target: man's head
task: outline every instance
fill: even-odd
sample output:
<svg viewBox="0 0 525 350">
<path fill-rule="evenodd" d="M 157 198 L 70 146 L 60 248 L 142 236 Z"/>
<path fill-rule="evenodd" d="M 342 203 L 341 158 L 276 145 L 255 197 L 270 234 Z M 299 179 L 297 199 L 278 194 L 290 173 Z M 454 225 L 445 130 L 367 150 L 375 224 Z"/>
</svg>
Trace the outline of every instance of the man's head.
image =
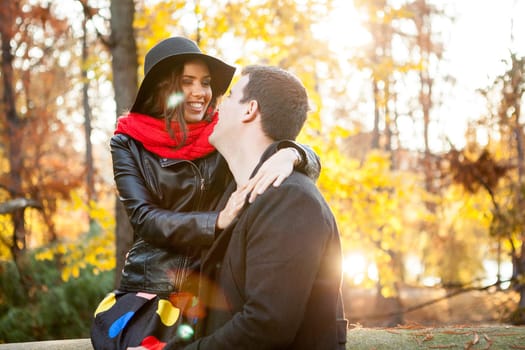
<svg viewBox="0 0 525 350">
<path fill-rule="evenodd" d="M 265 137 L 272 141 L 288 139 L 292 140 L 296 138 L 304 124 L 308 110 L 308 99 L 306 91 L 299 79 L 292 74 L 280 68 L 269 66 L 248 66 L 242 70 L 242 77 L 232 88 L 229 96 L 225 97 L 219 108 L 219 121 L 210 138 L 211 143 L 218 146 L 217 141 L 221 138 L 235 138 L 240 131 L 239 127 L 259 118 L 262 131 Z"/>
<path fill-rule="evenodd" d="M 304 87 L 298 78 L 289 72 L 276 67 L 266 66 L 247 66 L 242 72 L 242 76 L 248 76 L 249 80 L 244 89 L 242 102 L 257 101 L 259 111 L 261 115 L 261 121 L 263 130 L 266 135 L 273 140 L 295 139 L 303 126 L 307 116 L 308 108 L 308 99 L 306 91 Z"/>
</svg>

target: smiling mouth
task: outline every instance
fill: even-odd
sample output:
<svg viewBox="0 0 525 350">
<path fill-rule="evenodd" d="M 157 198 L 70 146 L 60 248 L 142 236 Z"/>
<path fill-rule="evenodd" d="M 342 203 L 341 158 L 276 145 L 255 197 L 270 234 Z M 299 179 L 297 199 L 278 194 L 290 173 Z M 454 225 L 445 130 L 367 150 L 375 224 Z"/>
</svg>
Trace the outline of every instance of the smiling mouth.
<svg viewBox="0 0 525 350">
<path fill-rule="evenodd" d="M 190 110 L 197 112 L 200 112 L 204 110 L 204 103 L 200 102 L 191 102 L 187 103 L 187 107 L 188 106 Z"/>
</svg>

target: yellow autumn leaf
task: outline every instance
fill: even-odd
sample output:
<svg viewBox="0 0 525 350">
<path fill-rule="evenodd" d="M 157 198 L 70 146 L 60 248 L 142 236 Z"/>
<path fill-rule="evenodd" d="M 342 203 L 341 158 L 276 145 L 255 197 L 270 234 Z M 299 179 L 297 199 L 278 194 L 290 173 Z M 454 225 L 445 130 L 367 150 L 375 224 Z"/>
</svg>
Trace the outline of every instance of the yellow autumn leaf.
<svg viewBox="0 0 525 350">
<path fill-rule="evenodd" d="M 51 249 L 46 249 L 36 254 L 35 257 L 38 260 L 52 260 L 54 256 L 54 255 Z"/>
</svg>

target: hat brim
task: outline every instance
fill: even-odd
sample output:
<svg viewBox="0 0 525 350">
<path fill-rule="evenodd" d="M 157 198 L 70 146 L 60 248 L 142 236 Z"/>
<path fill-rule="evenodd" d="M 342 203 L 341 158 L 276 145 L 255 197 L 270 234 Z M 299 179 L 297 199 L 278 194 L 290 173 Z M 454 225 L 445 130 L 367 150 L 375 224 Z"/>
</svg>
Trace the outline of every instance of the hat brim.
<svg viewBox="0 0 525 350">
<path fill-rule="evenodd" d="M 151 91 L 155 83 L 175 66 L 193 59 L 201 59 L 205 61 L 210 71 L 211 79 L 211 85 L 213 97 L 216 98 L 224 94 L 228 88 L 233 78 L 236 68 L 214 57 L 200 53 L 183 53 L 164 58 L 152 67 L 145 76 L 139 88 L 134 102 L 130 112 L 144 112 L 138 110 L 143 103 L 147 96 L 147 91 Z"/>
</svg>

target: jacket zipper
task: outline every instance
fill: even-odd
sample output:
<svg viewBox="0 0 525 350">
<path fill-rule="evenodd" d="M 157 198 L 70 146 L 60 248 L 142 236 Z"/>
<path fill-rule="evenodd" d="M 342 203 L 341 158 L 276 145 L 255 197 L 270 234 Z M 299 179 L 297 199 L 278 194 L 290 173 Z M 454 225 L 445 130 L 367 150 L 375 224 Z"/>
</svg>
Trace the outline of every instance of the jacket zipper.
<svg viewBox="0 0 525 350">
<path fill-rule="evenodd" d="M 206 190 L 205 178 L 204 177 L 197 166 L 193 163 L 192 163 L 195 168 L 200 179 L 200 192 L 197 199 L 195 208 L 197 211 L 200 207 L 201 209 L 201 203 L 204 196 L 204 194 Z M 205 162 L 205 160 L 201 161 L 204 162 Z"/>
<path fill-rule="evenodd" d="M 171 161 L 168 159 L 164 158 L 162 163 L 161 161 L 161 166 L 165 167 L 170 166 L 176 163 L 183 162 L 189 163 L 194 170 L 198 178 L 197 180 L 198 184 L 197 188 L 198 188 L 199 193 L 196 194 L 196 199 L 194 209 L 197 210 L 200 208 L 203 196 L 206 190 L 206 186 L 205 179 L 197 165 L 193 162 L 189 160 L 177 160 Z"/>
</svg>

